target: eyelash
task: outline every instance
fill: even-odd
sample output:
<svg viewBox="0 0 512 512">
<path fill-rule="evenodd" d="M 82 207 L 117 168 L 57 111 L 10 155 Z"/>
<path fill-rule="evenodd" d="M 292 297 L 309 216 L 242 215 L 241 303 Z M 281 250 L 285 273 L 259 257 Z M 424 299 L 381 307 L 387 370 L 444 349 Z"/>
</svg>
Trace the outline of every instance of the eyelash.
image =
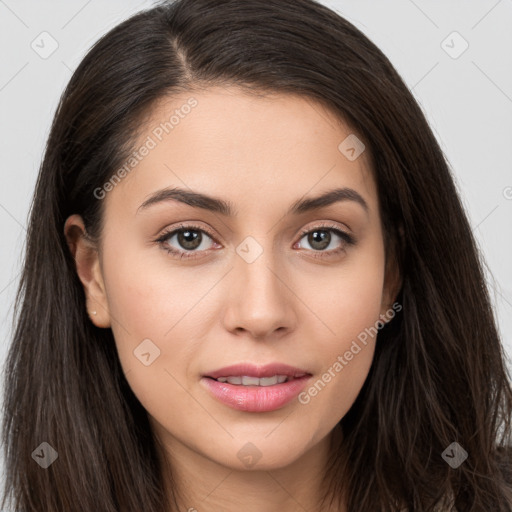
<svg viewBox="0 0 512 512">
<path fill-rule="evenodd" d="M 194 255 L 203 251 L 180 251 L 170 247 L 165 242 L 173 235 L 181 231 L 199 231 L 208 235 L 214 242 L 218 243 L 212 233 L 205 228 L 190 224 L 182 224 L 175 228 L 169 229 L 154 241 L 159 244 L 163 250 L 182 259 L 195 259 L 202 256 Z M 324 258 L 333 257 L 346 250 L 346 246 L 355 245 L 356 241 L 354 237 L 343 231 L 334 225 L 320 225 L 313 228 L 302 230 L 299 237 L 299 241 L 306 235 L 315 231 L 332 231 L 342 239 L 343 243 L 339 248 L 328 251 L 312 251 L 315 253 L 313 257 L 318 258 Z"/>
</svg>

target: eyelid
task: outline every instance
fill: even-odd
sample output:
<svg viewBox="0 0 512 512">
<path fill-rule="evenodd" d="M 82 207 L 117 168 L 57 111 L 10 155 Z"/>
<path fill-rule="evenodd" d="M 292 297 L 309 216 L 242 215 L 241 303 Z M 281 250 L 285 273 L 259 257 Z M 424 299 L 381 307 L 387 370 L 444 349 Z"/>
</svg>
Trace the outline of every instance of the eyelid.
<svg viewBox="0 0 512 512">
<path fill-rule="evenodd" d="M 216 236 L 211 229 L 201 224 L 196 224 L 196 221 L 190 221 L 188 222 L 181 222 L 177 225 L 173 225 L 169 227 L 164 228 L 158 236 L 159 239 L 163 237 L 168 238 L 171 234 L 175 234 L 175 232 L 182 230 L 187 230 L 187 229 L 200 231 L 204 232 L 213 239 L 215 240 Z"/>
<path fill-rule="evenodd" d="M 325 229 L 326 230 L 331 230 L 343 233 L 345 235 L 351 238 L 355 241 L 355 237 L 348 231 L 352 231 L 349 229 L 345 230 L 338 224 L 333 223 L 333 221 L 320 221 L 320 224 L 313 223 L 313 225 L 309 225 L 304 228 L 300 231 L 298 236 L 302 237 L 307 234 L 313 231 Z"/>
</svg>

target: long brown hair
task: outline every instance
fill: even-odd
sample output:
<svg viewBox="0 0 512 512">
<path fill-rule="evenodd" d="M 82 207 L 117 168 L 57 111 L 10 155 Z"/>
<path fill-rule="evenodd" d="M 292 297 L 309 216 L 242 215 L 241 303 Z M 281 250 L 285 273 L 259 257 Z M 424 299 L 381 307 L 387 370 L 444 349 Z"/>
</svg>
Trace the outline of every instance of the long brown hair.
<svg viewBox="0 0 512 512">
<path fill-rule="evenodd" d="M 338 426 L 344 437 L 332 450 L 325 476 L 326 496 L 335 503 L 343 489 L 351 512 L 415 510 L 510 511 L 512 500 L 511 424 L 512 388 L 482 269 L 482 263 L 448 165 L 420 107 L 385 55 L 360 31 L 337 14 L 312 0 L 180 0 L 159 4 L 119 24 L 94 45 L 77 68 L 61 98 L 50 132 L 32 203 L 23 271 L 16 299 L 14 335 L 6 363 L 3 436 L 7 472 L 2 509 L 9 499 L 17 512 L 99 512 L 134 511 L 169 512 L 157 442 L 152 435 L 146 411 L 132 393 L 119 362 L 111 329 L 97 329 L 87 317 L 83 290 L 63 234 L 64 220 L 73 213 L 81 214 L 91 236 L 101 234 L 102 202 L 93 192 L 107 182 L 132 150 L 142 120 L 159 98 L 216 84 L 241 86 L 249 91 L 301 94 L 328 107 L 362 136 L 372 157 L 388 251 L 395 246 L 402 279 L 398 300 L 403 309 L 379 332 L 373 364 L 359 396 Z M 31 454 L 45 441 L 59 454 L 57 460 L 44 470 Z M 460 467 L 452 468 L 441 455 L 455 441 L 469 454 Z"/>
</svg>

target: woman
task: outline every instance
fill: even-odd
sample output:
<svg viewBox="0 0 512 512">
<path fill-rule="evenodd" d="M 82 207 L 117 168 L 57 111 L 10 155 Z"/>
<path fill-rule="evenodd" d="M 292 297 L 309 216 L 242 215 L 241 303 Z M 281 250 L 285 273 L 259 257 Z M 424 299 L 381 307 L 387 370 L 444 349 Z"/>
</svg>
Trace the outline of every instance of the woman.
<svg viewBox="0 0 512 512">
<path fill-rule="evenodd" d="M 162 3 L 121 23 L 97 42 L 75 71 L 55 115 L 32 206 L 25 263 L 17 301 L 16 329 L 7 364 L 3 436 L 6 444 L 7 484 L 3 505 L 10 499 L 17 511 L 313 510 L 346 511 L 510 511 L 512 500 L 511 441 L 512 389 L 473 236 L 447 164 L 420 108 L 386 57 L 359 30 L 327 8 L 310 0 L 180 0 Z"/>
</svg>

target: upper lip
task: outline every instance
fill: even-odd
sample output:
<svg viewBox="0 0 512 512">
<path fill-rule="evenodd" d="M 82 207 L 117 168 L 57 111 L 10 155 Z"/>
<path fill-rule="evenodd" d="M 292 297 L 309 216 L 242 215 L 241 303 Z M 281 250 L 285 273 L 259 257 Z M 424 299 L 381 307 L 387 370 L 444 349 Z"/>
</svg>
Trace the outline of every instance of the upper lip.
<svg viewBox="0 0 512 512">
<path fill-rule="evenodd" d="M 285 375 L 291 377 L 298 377 L 304 375 L 311 375 L 308 371 L 288 365 L 280 363 L 272 363 L 261 366 L 257 366 L 251 363 L 242 363 L 225 367 L 204 374 L 203 377 L 210 377 L 216 379 L 220 377 L 239 376 L 248 376 L 260 378 L 267 377 L 271 377 L 275 375 Z"/>
</svg>

